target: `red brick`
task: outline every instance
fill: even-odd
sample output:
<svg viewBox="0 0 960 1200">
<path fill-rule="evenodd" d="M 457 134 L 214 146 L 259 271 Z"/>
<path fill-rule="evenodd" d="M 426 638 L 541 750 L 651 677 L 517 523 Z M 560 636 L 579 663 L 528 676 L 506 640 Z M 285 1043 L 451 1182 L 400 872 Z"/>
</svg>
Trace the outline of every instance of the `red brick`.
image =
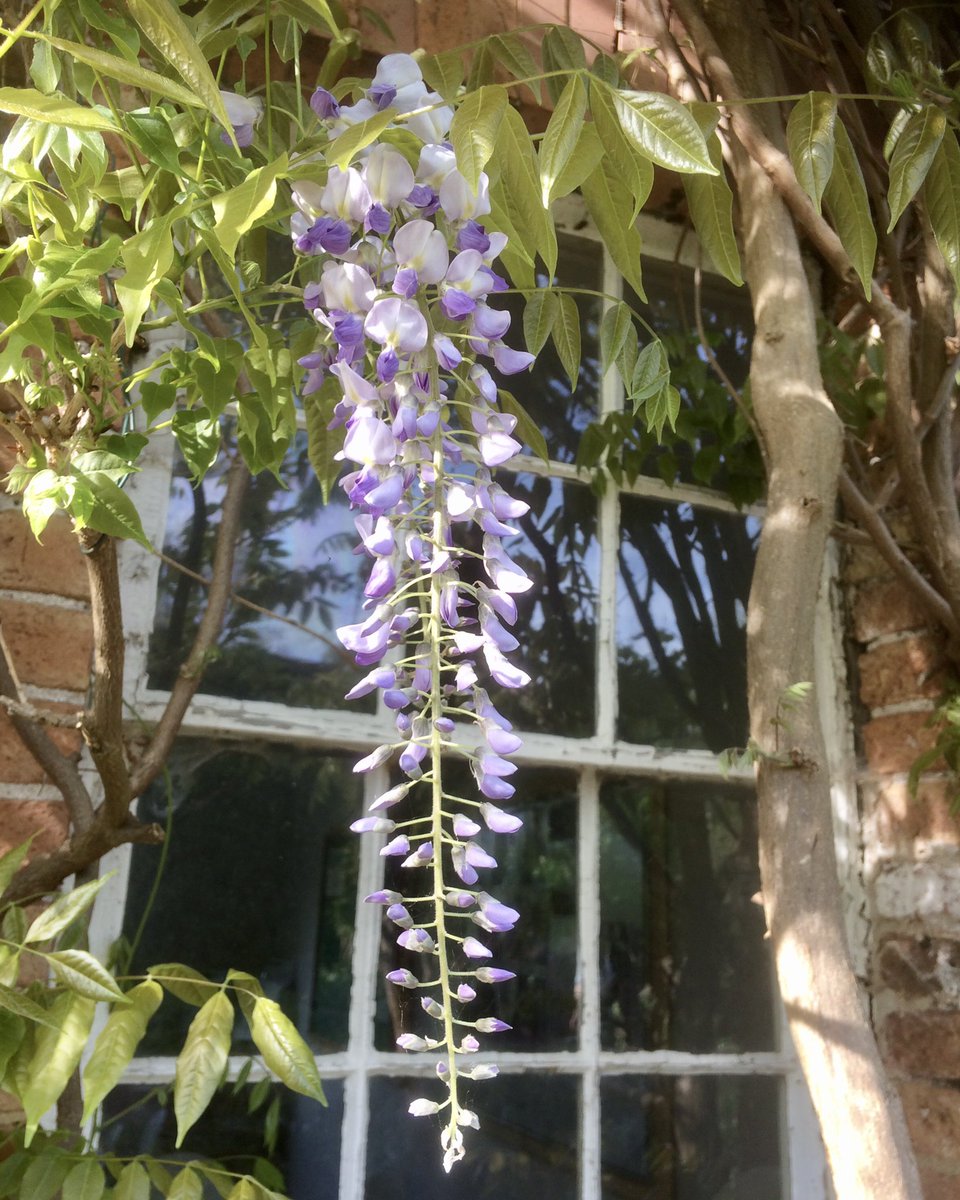
<svg viewBox="0 0 960 1200">
<path fill-rule="evenodd" d="M 31 753 L 20 739 L 6 714 L 0 709 L 0 782 L 16 784 L 40 783 L 46 781 L 46 777 Z M 46 727 L 46 731 L 63 754 L 77 758 L 81 748 L 81 736 L 77 730 L 56 727 Z M 61 705 L 58 711 L 65 711 Z"/>
<path fill-rule="evenodd" d="M 56 516 L 49 523 L 42 536 L 42 544 L 37 542 L 19 510 L 12 509 L 0 512 L 0 587 L 61 595 L 73 598 L 86 599 L 88 592 L 86 568 L 69 521 L 66 517 Z"/>
<path fill-rule="evenodd" d="M 879 847 L 887 849 L 902 857 L 912 858 L 917 850 L 932 843 L 960 847 L 960 817 L 955 809 L 960 786 L 952 779 L 921 779 L 913 796 L 904 780 L 891 780 L 878 785 L 870 803 L 873 807 L 873 836 Z"/>
<path fill-rule="evenodd" d="M 865 757 L 871 770 L 883 774 L 909 771 L 920 754 L 934 746 L 938 732 L 930 722 L 930 712 L 908 712 L 878 717 L 866 723 L 862 730 Z M 929 769 L 943 769 L 942 760 L 939 767 L 933 763 Z"/>
<path fill-rule="evenodd" d="M 912 1080 L 899 1086 L 912 1143 L 918 1156 L 950 1163 L 956 1161 L 960 1168 L 960 1091 L 950 1086 Z"/>
<path fill-rule="evenodd" d="M 883 939 L 876 956 L 879 977 L 883 985 L 905 998 L 913 1000 L 938 1000 L 943 1004 L 943 997 L 957 997 L 960 980 L 960 941 L 946 938 L 914 937 L 907 935 L 894 935 Z"/>
<path fill-rule="evenodd" d="M 512 0 L 503 0 L 495 4 L 472 4 L 457 0 L 419 0 L 417 7 L 417 42 L 435 52 L 461 46 L 490 34 L 504 31 L 516 23 L 516 6 Z"/>
<path fill-rule="evenodd" d="M 85 612 L 20 601 L 1 601 L 0 616 L 6 641 L 12 652 L 21 682 L 43 687 L 68 689 L 82 691 L 87 688 L 92 647 L 92 634 L 89 616 Z"/>
<path fill-rule="evenodd" d="M 954 1172 L 946 1173 L 921 1167 L 920 1174 L 923 1193 L 923 1200 L 956 1200 L 960 1195 L 960 1170 Z"/>
<path fill-rule="evenodd" d="M 374 52 L 378 54 L 412 51 L 418 47 L 417 28 L 417 11 L 419 6 L 415 0 L 373 0 L 363 5 L 363 10 L 375 12 L 385 21 L 393 36 L 391 40 L 374 22 L 367 20 L 362 10 L 355 14 L 355 25 L 359 32 L 361 44 L 365 52 Z"/>
<path fill-rule="evenodd" d="M 32 854 L 53 852 L 61 845 L 67 835 L 68 819 L 65 805 L 55 801 L 0 799 L 0 852 L 4 852 L 26 841 L 31 835 L 35 835 L 31 848 Z"/>
<path fill-rule="evenodd" d="M 920 634 L 900 641 L 880 644 L 859 657 L 861 699 L 866 706 L 872 709 L 917 698 L 938 698 L 943 692 L 945 665 L 943 655 L 936 639 L 930 634 Z"/>
<path fill-rule="evenodd" d="M 867 585 L 859 589 L 853 603 L 854 630 L 857 640 L 866 643 L 882 635 L 927 627 L 928 618 L 918 599 L 899 580 L 888 580 Z"/>
<path fill-rule="evenodd" d="M 887 1055 L 896 1067 L 908 1074 L 934 1080 L 960 1080 L 960 1011 L 930 1010 L 921 1012 L 893 1013 L 887 1018 L 883 1027 L 883 1041 Z"/>
</svg>

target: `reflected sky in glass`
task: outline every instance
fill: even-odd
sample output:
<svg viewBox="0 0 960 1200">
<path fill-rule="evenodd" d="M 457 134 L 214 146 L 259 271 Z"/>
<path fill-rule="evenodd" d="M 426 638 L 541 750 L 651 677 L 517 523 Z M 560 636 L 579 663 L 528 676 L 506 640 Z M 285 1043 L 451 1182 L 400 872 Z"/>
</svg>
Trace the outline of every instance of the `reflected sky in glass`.
<svg viewBox="0 0 960 1200">
<path fill-rule="evenodd" d="M 344 694 L 357 679 L 357 668 L 335 637 L 336 626 L 355 619 L 362 603 L 362 587 L 370 560 L 352 553 L 356 540 L 354 518 L 340 489 L 335 487 L 326 506 L 307 456 L 305 435 L 299 434 L 281 469 L 282 484 L 266 472 L 250 481 L 243 506 L 242 529 L 234 570 L 234 588 L 241 596 L 306 626 L 302 630 L 232 603 L 215 655 L 206 671 L 201 689 L 206 693 L 316 707 L 341 707 Z M 172 484 L 164 553 L 193 570 L 209 576 L 215 532 L 219 524 L 226 465 L 223 455 L 197 488 L 192 487 L 181 461 Z M 190 647 L 205 597 L 205 588 L 164 563 L 159 577 L 157 619 L 150 646 L 150 686 L 168 689 Z M 353 704 L 354 711 L 372 710 L 374 699 Z"/>
<path fill-rule="evenodd" d="M 278 1001 L 319 1053 L 344 1048 L 346 1040 L 359 839 L 347 828 L 361 807 L 360 784 L 349 759 L 295 751 L 289 748 L 190 739 L 178 743 L 169 762 L 173 816 L 165 866 L 132 963 L 134 975 L 159 962 L 184 962 L 219 982 L 231 967 L 259 976 L 266 995 Z M 123 937 L 134 940 L 161 861 L 161 847 L 138 846 L 133 849 Z M 167 995 L 138 1053 L 176 1053 L 195 1010 Z M 138 818 L 166 825 L 168 799 L 162 778 L 139 800 Z M 251 1045 L 244 1024 L 237 1024 L 237 1053 Z"/>
<path fill-rule="evenodd" d="M 601 1144 L 602 1200 L 640 1199 L 659 1200 L 782 1200 L 779 1116 L 782 1083 L 777 1078 L 688 1076 L 655 1078 L 613 1077 L 601 1081 Z"/>
<path fill-rule="evenodd" d="M 615 1051 L 668 1049 L 699 1053 L 743 1052 L 775 1049 L 774 1006 L 770 957 L 762 910 L 752 899 L 760 887 L 756 855 L 757 835 L 755 798 L 748 788 L 712 783 L 671 783 L 639 779 L 606 782 L 601 789 L 600 840 L 600 903 L 601 1045 Z"/>
<path fill-rule="evenodd" d="M 626 496 L 622 498 L 616 619 L 619 673 L 619 737 L 632 742 L 681 748 L 704 748 L 717 752 L 747 743 L 745 619 L 759 523 L 753 518 Z"/>
</svg>

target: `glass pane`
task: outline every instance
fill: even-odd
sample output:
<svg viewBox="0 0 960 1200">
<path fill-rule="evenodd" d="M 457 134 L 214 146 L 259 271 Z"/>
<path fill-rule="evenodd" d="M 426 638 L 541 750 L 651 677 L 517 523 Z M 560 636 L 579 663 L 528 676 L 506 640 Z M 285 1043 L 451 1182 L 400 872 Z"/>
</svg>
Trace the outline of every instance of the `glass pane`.
<svg viewBox="0 0 960 1200">
<path fill-rule="evenodd" d="M 619 675 L 619 737 L 632 742 L 681 748 L 703 747 L 715 752 L 747 743 L 745 619 L 759 525 L 755 519 L 627 496 L 622 499 L 617 602 L 617 635 Z"/>
<path fill-rule="evenodd" d="M 530 504 L 530 512 L 512 524 L 522 532 L 504 541 L 507 550 L 533 580 L 533 588 L 517 598 L 520 614 L 515 629 L 522 646 L 510 657 L 530 674 L 532 683 L 516 691 L 498 691 L 493 702 L 522 730 L 534 730 L 571 736 L 591 736 L 594 731 L 596 616 L 600 564 L 596 498 L 586 486 L 522 474 L 512 478 L 504 473 L 502 483 L 511 495 Z"/>
<path fill-rule="evenodd" d="M 534 1190 L 554 1200 L 575 1200 L 578 1194 L 578 1078 L 561 1076 L 504 1076 L 475 1084 L 465 1097 L 465 1103 L 478 1114 L 480 1130 L 466 1130 L 467 1156 L 446 1176 L 442 1170 L 437 1118 L 410 1119 L 406 1109 L 414 1098 L 437 1092 L 436 1080 L 372 1079 L 371 1084 L 371 1136 L 368 1146 L 365 1200 L 465 1200 L 528 1200 Z"/>
<path fill-rule="evenodd" d="M 182 740 L 170 760 L 171 825 L 166 848 L 136 846 L 133 850 L 123 936 L 136 944 L 130 973 L 141 973 L 151 964 L 180 961 L 219 981 L 231 967 L 258 975 L 268 996 L 278 1001 L 320 1053 L 346 1046 L 358 849 L 358 839 L 347 828 L 361 806 L 360 785 L 349 760 L 295 751 L 288 747 Z M 195 1010 L 167 995 L 140 1048 L 140 1054 L 176 1053 Z M 169 799 L 161 780 L 139 801 L 140 819 L 166 824 Z M 243 1049 L 247 1026 L 238 1021 L 234 1046 Z"/>
<path fill-rule="evenodd" d="M 236 603 L 231 606 L 217 650 L 204 675 L 202 691 L 213 694 L 307 706 L 338 707 L 357 676 L 355 664 L 336 639 L 335 627 L 356 618 L 361 606 L 365 561 L 351 552 L 356 540 L 354 521 L 341 490 L 335 488 L 327 505 L 323 505 L 319 485 L 307 457 L 305 435 L 299 435 L 281 469 L 282 483 L 265 472 L 248 483 L 234 573 L 234 588 L 240 596 L 287 619 L 282 622 Z M 170 497 L 164 553 L 196 573 L 209 574 L 215 534 L 219 524 L 226 466 L 223 455 L 197 488 L 192 487 L 182 461 L 176 469 Z M 156 626 L 150 642 L 149 681 L 152 687 L 169 688 L 189 648 L 205 601 L 205 588 L 183 573 L 163 563 L 159 579 Z"/>
<path fill-rule="evenodd" d="M 103 1103 L 100 1148 L 125 1158 L 144 1153 L 162 1157 L 171 1171 L 173 1162 L 195 1160 L 199 1157 L 220 1162 L 232 1172 L 253 1173 L 256 1158 L 267 1159 L 282 1174 L 286 1193 L 293 1200 L 320 1200 L 336 1196 L 339 1182 L 340 1138 L 343 1104 L 343 1085 L 341 1080 L 324 1080 L 328 1108 L 276 1085 L 265 1103 L 252 1114 L 248 1110 L 252 1086 L 244 1087 L 236 1097 L 229 1086 L 219 1090 L 206 1113 L 187 1134 L 181 1149 L 175 1150 L 176 1126 L 172 1103 L 160 1104 L 155 1096 L 158 1089 L 145 1086 L 122 1086 L 114 1089 Z M 276 1146 L 271 1150 L 267 1144 L 265 1125 L 268 1108 L 275 1101 L 279 1107 Z M 278 1180 L 262 1180 L 275 1190 L 282 1187 Z M 209 1186 L 204 1191 L 213 1200 L 218 1193 Z"/>
<path fill-rule="evenodd" d="M 601 1081 L 601 1163 L 603 1200 L 753 1200 L 778 1200 L 782 1197 L 780 1155 L 780 1081 L 774 1078 L 697 1076 L 657 1078 L 613 1077 Z"/>
<path fill-rule="evenodd" d="M 477 884 L 522 913 L 515 929 L 503 935 L 477 934 L 495 953 L 493 964 L 516 972 L 517 979 L 493 985 L 472 981 L 478 997 L 462 1009 L 463 1019 L 494 1015 L 512 1026 L 511 1031 L 481 1039 L 485 1049 L 511 1051 L 576 1049 L 578 1031 L 578 1011 L 575 998 L 577 889 L 577 807 L 574 780 L 568 773 L 523 768 L 516 797 L 507 806 L 523 818 L 524 828 L 512 835 L 485 834 L 477 838 L 496 859 L 499 867 Z M 403 1032 L 436 1035 L 437 1023 L 422 1012 L 419 992 L 385 983 L 386 972 L 403 966 L 421 978 L 426 978 L 424 957 L 396 946 L 398 928 L 385 917 L 381 942 L 376 1039 L 377 1049 L 394 1050 L 396 1038 Z M 397 858 L 386 858 L 385 887 L 409 892 L 418 875 L 399 866 Z M 447 790 L 466 796 L 475 795 L 473 780 L 453 767 L 445 776 Z M 465 932 L 477 932 L 469 921 Z"/>
<path fill-rule="evenodd" d="M 597 295 L 575 295 L 581 335 L 581 367 L 576 387 L 572 390 L 551 338 L 539 353 L 531 370 L 518 376 L 497 377 L 499 385 L 516 395 L 529 415 L 544 435 L 550 457 L 558 461 L 574 462 L 582 431 L 598 417 L 600 384 L 599 353 L 599 324 L 602 313 L 602 301 Z M 603 284 L 603 259 L 598 242 L 562 234 L 558 239 L 559 253 L 557 282 L 566 287 L 601 292 Z M 493 307 L 509 309 L 513 318 L 509 342 L 517 348 L 525 346 L 522 333 L 524 305 L 522 297 L 493 297 Z M 545 275 L 539 282 L 546 284 Z"/>
<path fill-rule="evenodd" d="M 601 1037 L 602 1048 L 615 1051 L 668 1049 L 704 1053 L 775 1049 L 772 970 L 761 907 L 751 900 L 758 890 L 756 803 L 748 789 L 707 783 L 663 783 L 641 779 L 606 782 L 601 791 L 600 858 L 601 917 L 600 962 L 602 994 Z"/>
</svg>

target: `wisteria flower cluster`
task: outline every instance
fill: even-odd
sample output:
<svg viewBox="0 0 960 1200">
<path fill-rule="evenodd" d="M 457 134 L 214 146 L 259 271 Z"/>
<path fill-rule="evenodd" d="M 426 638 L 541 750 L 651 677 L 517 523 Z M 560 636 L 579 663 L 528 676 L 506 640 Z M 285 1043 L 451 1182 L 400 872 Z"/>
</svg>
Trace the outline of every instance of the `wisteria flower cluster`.
<svg viewBox="0 0 960 1200">
<path fill-rule="evenodd" d="M 417 1099 L 409 1108 L 414 1115 L 442 1114 L 445 1170 L 463 1157 L 463 1128 L 479 1126 L 476 1114 L 461 1104 L 457 1080 L 492 1078 L 495 1065 L 462 1066 L 480 1047 L 479 1036 L 509 1029 L 499 1018 L 471 1015 L 475 981 L 497 984 L 514 976 L 493 964 L 487 935 L 511 930 L 520 915 L 484 889 L 480 874 L 498 865 L 478 839 L 483 830 L 513 834 L 522 822 L 499 806 L 513 795 L 511 755 L 522 742 L 488 697 L 486 682 L 519 689 L 530 678 L 508 658 L 516 648 L 517 598 L 532 582 L 503 547 L 528 505 L 511 497 L 494 479 L 491 470 L 520 452 L 515 417 L 501 410 L 491 365 L 504 374 L 529 368 L 534 357 L 504 344 L 511 317 L 488 302 L 507 286 L 493 265 L 508 240 L 478 220 L 491 211 L 486 175 L 473 190 L 445 138 L 453 111 L 427 89 L 415 59 L 398 53 L 382 59 L 366 97 L 347 107 L 319 88 L 310 105 L 333 134 L 386 108 L 422 143 L 415 164 L 389 142 L 389 132 L 348 168 L 331 167 L 324 181 L 297 183 L 292 231 L 297 252 L 320 258 L 318 277 L 305 288 L 304 301 L 321 331 L 316 348 L 303 359 L 305 396 L 334 376 L 341 396 L 331 426 L 345 430 L 341 456 L 352 467 L 341 483 L 357 515 L 358 551 L 371 560 L 362 619 L 336 631 L 366 673 L 347 698 L 378 692 L 395 716 L 397 740 L 379 747 L 354 766 L 364 773 L 397 758 L 402 780 L 378 797 L 352 829 L 386 837 L 381 855 L 400 858 L 411 882 L 404 892 L 381 890 L 366 899 L 385 908 L 401 947 L 422 957 L 421 973 L 399 968 L 386 976 L 394 986 L 420 991 L 423 1011 L 437 1024 L 432 1037 L 403 1033 L 397 1044 L 407 1051 L 439 1051 L 436 1073 L 447 1089 L 443 1100 Z M 479 796 L 456 796 L 445 788 L 442 765 L 454 757 L 470 762 Z"/>
</svg>

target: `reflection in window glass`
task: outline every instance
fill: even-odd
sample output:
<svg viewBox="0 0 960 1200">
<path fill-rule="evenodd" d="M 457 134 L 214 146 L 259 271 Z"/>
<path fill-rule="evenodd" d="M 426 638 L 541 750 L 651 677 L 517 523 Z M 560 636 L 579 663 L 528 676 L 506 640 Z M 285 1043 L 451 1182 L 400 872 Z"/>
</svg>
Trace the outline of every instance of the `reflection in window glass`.
<svg viewBox="0 0 960 1200">
<path fill-rule="evenodd" d="M 175 1163 L 197 1160 L 216 1161 L 232 1172 L 253 1174 L 273 1191 L 284 1189 L 292 1200 L 325 1200 L 336 1196 L 339 1182 L 340 1132 L 343 1109 L 343 1083 L 339 1080 L 323 1080 L 327 1107 L 275 1084 L 251 1114 L 254 1086 L 249 1084 L 238 1091 L 230 1085 L 222 1087 L 203 1116 L 187 1133 L 182 1148 L 175 1149 L 176 1123 L 172 1104 L 158 1102 L 155 1088 L 125 1085 L 114 1089 L 103 1102 L 100 1149 L 125 1158 L 147 1153 L 162 1158 L 171 1176 L 176 1170 Z M 275 1147 L 269 1146 L 269 1112 L 273 1105 L 280 1107 Z M 214 1198 L 218 1193 L 209 1185 L 203 1194 Z M 281 1182 L 271 1170 L 284 1177 Z"/>
<path fill-rule="evenodd" d="M 594 678 L 596 643 L 596 611 L 599 583 L 596 498 L 586 486 L 527 475 L 512 478 L 505 476 L 503 482 L 510 494 L 530 504 L 530 512 L 512 524 L 521 531 L 518 537 L 504 539 L 507 550 L 533 580 L 532 589 L 517 598 L 520 614 L 516 629 L 522 644 L 513 657 L 531 675 L 532 683 L 516 692 L 499 691 L 494 702 L 519 728 L 573 736 L 591 736 L 594 730 Z"/>
<path fill-rule="evenodd" d="M 500 935 L 481 933 L 465 919 L 463 934 L 473 933 L 495 952 L 491 964 L 515 971 L 517 979 L 493 985 L 471 980 L 478 998 L 463 1007 L 462 1018 L 495 1016 L 512 1026 L 512 1030 L 483 1039 L 486 1049 L 516 1052 L 576 1049 L 579 1014 L 575 995 L 577 886 L 577 814 L 574 781 L 569 773 L 525 768 L 522 786 L 508 807 L 525 821 L 522 829 L 513 835 L 484 833 L 476 839 L 499 863 L 489 882 L 481 876 L 477 889 L 489 887 L 497 898 L 522 913 L 515 929 Z M 376 1040 L 377 1049 L 391 1050 L 401 1032 L 437 1036 L 437 1022 L 422 1012 L 419 992 L 385 983 L 386 972 L 404 966 L 420 978 L 431 978 L 433 963 L 396 945 L 399 929 L 384 916 L 381 944 Z M 416 876 L 388 857 L 383 886 L 409 894 Z M 475 796 L 475 783 L 455 767 L 445 770 L 446 787 L 454 794 Z M 390 815 L 403 821 L 407 814 L 399 805 Z"/>
<path fill-rule="evenodd" d="M 578 1080 L 562 1076 L 500 1076 L 495 1082 L 478 1082 L 467 1091 L 463 1102 L 479 1116 L 480 1130 L 471 1132 L 470 1151 L 449 1176 L 442 1171 L 439 1137 L 424 1129 L 430 1119 L 411 1120 L 406 1107 L 413 1100 L 432 1092 L 433 1081 L 378 1078 L 371 1081 L 371 1137 L 368 1143 L 365 1200 L 465 1200 L 528 1200 L 533 1193 L 549 1195 L 552 1200 L 575 1200 L 578 1194 Z"/>
<path fill-rule="evenodd" d="M 601 790 L 600 859 L 601 917 L 600 965 L 602 998 L 601 1041 L 604 1048 L 617 1051 L 670 1049 L 701 1053 L 773 1050 L 774 1040 L 771 970 L 761 908 L 750 899 L 758 891 L 756 804 L 748 789 L 711 783 L 670 783 L 647 780 L 608 781 Z"/>
<path fill-rule="evenodd" d="M 354 618 L 360 608 L 366 561 L 352 553 L 356 538 L 353 516 L 341 491 L 336 487 L 324 506 L 319 484 L 308 460 L 305 435 L 299 435 L 283 464 L 280 483 L 266 472 L 250 481 L 243 505 L 242 528 L 234 569 L 234 587 L 240 596 L 307 627 L 299 629 L 238 604 L 231 605 L 215 656 L 205 671 L 202 690 L 212 694 L 306 706 L 339 707 L 356 678 L 356 665 L 336 640 L 335 627 Z M 208 575 L 222 501 L 226 463 L 223 455 L 197 488 L 192 486 L 181 461 L 172 482 L 164 553 L 195 572 Z M 169 689 L 191 644 L 205 599 L 205 587 L 165 563 L 160 571 L 156 626 L 150 643 L 150 686 Z"/>
<path fill-rule="evenodd" d="M 601 1139 L 602 1200 L 618 1200 L 622 1197 L 655 1200 L 780 1200 L 782 1195 L 779 1138 L 780 1082 L 772 1078 L 690 1076 L 657 1078 L 610 1077 L 601 1082 Z"/>
<path fill-rule="evenodd" d="M 142 846 L 133 849 L 123 936 L 136 944 L 130 973 L 141 973 L 152 964 L 181 961 L 219 981 L 231 967 L 258 975 L 267 995 L 278 1001 L 319 1052 L 343 1048 L 346 1038 L 359 840 L 347 828 L 360 808 L 360 786 L 348 759 L 297 752 L 288 747 L 251 746 L 192 740 L 179 742 L 170 762 L 171 827 L 166 849 Z M 140 1054 L 176 1053 L 195 1010 L 167 995 L 140 1048 Z M 139 819 L 166 824 L 168 799 L 162 779 L 139 801 Z M 243 1049 L 247 1030 L 240 1021 L 234 1045 Z M 151 894 L 162 864 L 156 895 Z M 143 912 L 147 917 L 137 938 Z"/>
<path fill-rule="evenodd" d="M 745 619 L 759 524 L 753 519 L 625 495 L 622 500 L 617 601 L 617 636 L 619 671 L 619 737 L 632 742 L 680 748 L 703 747 L 715 752 L 747 743 Z"/>
</svg>

